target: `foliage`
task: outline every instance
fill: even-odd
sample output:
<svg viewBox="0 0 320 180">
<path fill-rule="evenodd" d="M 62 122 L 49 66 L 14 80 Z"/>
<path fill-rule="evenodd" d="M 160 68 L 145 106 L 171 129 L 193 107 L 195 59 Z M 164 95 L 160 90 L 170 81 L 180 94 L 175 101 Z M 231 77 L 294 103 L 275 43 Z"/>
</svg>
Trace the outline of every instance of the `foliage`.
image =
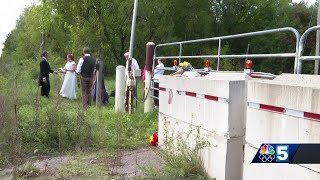
<svg viewBox="0 0 320 180">
<path fill-rule="evenodd" d="M 72 0 L 68 1 L 60 0 L 43 0 L 40 4 L 27 8 L 21 16 L 16 27 L 7 37 L 1 60 L 8 63 L 14 62 L 18 64 L 29 62 L 28 66 L 34 64 L 39 57 L 40 33 L 44 32 L 46 36 L 46 48 L 50 53 L 53 67 L 62 66 L 67 53 L 73 53 L 76 58 L 80 58 L 84 46 L 92 47 L 93 55 L 103 60 L 107 74 L 113 74 L 117 65 L 125 63 L 123 56 L 124 52 L 128 51 L 132 16 L 133 2 L 126 0 L 105 1 L 93 0 Z M 176 0 L 156 1 L 139 0 L 134 53 L 141 67 L 143 67 L 145 54 L 145 44 L 150 40 L 157 44 L 161 43 L 187 40 L 248 32 L 283 27 L 294 27 L 301 33 L 311 26 L 316 25 L 315 5 L 309 7 L 304 3 L 293 3 L 288 0 L 226 0 L 222 1 L 204 0 Z M 291 52 L 295 50 L 294 36 L 285 33 L 273 36 L 263 36 L 255 38 L 245 38 L 223 41 L 221 47 L 227 49 L 229 54 L 245 54 L 249 43 L 250 45 L 250 53 L 268 53 Z M 274 66 L 276 59 L 254 61 L 254 67 L 256 71 L 265 71 L 278 74 L 282 72 L 293 72 L 293 58 L 280 60 L 280 66 Z M 202 43 L 184 45 L 182 55 L 193 55 L 212 54 L 217 48 L 218 42 Z M 243 61 L 238 59 L 224 60 L 221 70 L 238 70 L 243 68 Z M 179 51 L 178 47 L 159 48 L 159 55 L 178 55 Z M 314 50 L 314 43 L 307 45 L 305 53 L 310 55 Z M 202 67 L 202 61 L 194 61 L 194 67 Z M 306 66 L 305 73 L 309 73 L 313 70 Z M 314 42 L 315 36 L 311 35 L 309 41 Z"/>
<path fill-rule="evenodd" d="M 163 144 L 161 144 L 163 150 L 160 154 L 165 161 L 164 168 L 160 169 L 150 168 L 144 168 L 147 179 L 185 179 L 207 179 L 207 175 L 205 171 L 203 166 L 203 162 L 200 156 L 202 150 L 210 147 L 210 143 L 204 139 L 205 138 L 201 135 L 199 127 L 193 127 L 191 124 L 189 128 L 183 129 L 188 132 L 181 132 L 179 133 L 168 130 L 169 124 L 165 119 L 164 121 L 164 138 Z M 191 140 L 192 139 L 193 144 L 190 144 Z"/>
<path fill-rule="evenodd" d="M 56 75 L 52 75 L 51 80 L 51 99 L 44 98 L 39 95 L 40 91 L 35 80 L 31 80 L 32 73 L 27 70 L 16 72 L 17 76 L 13 76 L 5 87 L 0 93 L 8 95 L 6 99 L 6 106 L 0 106 L 0 110 L 7 112 L 6 116 L 0 116 L 0 136 L 1 134 L 0 143 L 1 152 L 15 152 L 13 147 L 17 147 L 17 154 L 13 154 L 18 157 L 31 154 L 35 151 L 39 154 L 59 151 L 64 152 L 78 150 L 86 150 L 92 148 L 98 149 L 105 148 L 115 149 L 130 148 L 135 148 L 140 145 L 148 143 L 149 135 L 157 131 L 156 113 L 143 114 L 143 107 L 139 102 L 137 112 L 131 115 L 125 114 L 115 114 L 114 109 L 114 98 L 110 97 L 110 103 L 106 106 L 98 109 L 93 106 L 84 112 L 81 105 L 81 99 L 78 89 L 77 93 L 78 99 L 74 101 L 67 100 L 58 95 L 62 82 L 61 76 Z M 109 92 L 114 89 L 114 78 L 107 78 L 106 82 Z M 3 157 L 9 157 L 8 155 L 1 153 L 1 163 L 9 162 Z M 142 91 L 139 91 L 139 97 L 142 97 Z M 16 107 L 16 118 L 14 112 L 14 107 Z M 141 82 L 139 89 L 143 89 Z M 6 142 L 13 142 L 12 144 Z M 16 141 L 11 140 L 16 139 Z"/>
<path fill-rule="evenodd" d="M 32 162 L 29 161 L 27 162 L 20 167 L 15 173 L 16 173 L 16 177 L 19 179 L 33 179 L 38 176 L 40 175 L 40 170 L 34 166 Z"/>
<path fill-rule="evenodd" d="M 40 36 L 43 31 L 46 38 L 45 49 L 49 51 L 50 66 L 54 69 L 64 66 L 66 53 L 73 53 L 78 60 L 82 54 L 82 48 L 88 46 L 92 49 L 93 55 L 101 59 L 105 66 L 107 75 L 113 77 L 116 65 L 125 64 L 123 55 L 128 49 L 129 45 L 133 5 L 132 1 L 125 0 L 102 1 L 98 0 L 42 0 L 40 4 L 26 8 L 17 22 L 15 29 L 8 34 L 0 60 L 0 165 L 10 162 L 16 163 L 16 158 L 36 152 L 43 153 L 58 151 L 62 152 L 92 148 L 134 148 L 147 142 L 149 135 L 157 130 L 156 112 L 145 115 L 142 111 L 142 105 L 138 107 L 137 112 L 130 116 L 126 114 L 115 114 L 113 107 L 114 101 L 112 97 L 109 106 L 98 109 L 92 107 L 83 113 L 80 100 L 72 101 L 67 100 L 58 96 L 62 78 L 54 75 L 51 79 L 52 87 L 51 92 L 52 98 L 46 99 L 39 96 L 39 89 L 37 82 L 39 70 Z M 316 5 L 308 7 L 305 3 L 293 3 L 289 0 L 147 0 L 139 0 L 134 51 L 134 55 L 142 68 L 144 64 L 145 52 L 145 44 L 150 41 L 156 44 L 249 32 L 282 27 L 294 27 L 301 33 L 311 26 L 316 24 Z M 266 53 L 295 52 L 295 39 L 291 34 L 281 34 L 222 41 L 221 54 L 245 54 L 250 43 L 249 54 Z M 266 60 L 253 59 L 255 71 L 263 71 L 278 74 L 285 72 L 293 72 L 293 58 L 279 59 L 270 58 Z M 186 153 L 187 160 L 184 156 L 170 157 L 178 161 L 171 161 L 168 173 L 187 177 L 194 166 L 200 172 L 199 161 L 193 153 Z M 218 41 L 207 43 L 200 43 L 184 45 L 182 55 L 204 55 L 217 54 Z M 220 70 L 243 70 L 244 59 L 222 59 L 220 65 Z M 179 46 L 159 48 L 158 55 L 179 55 Z M 305 50 L 305 55 L 312 55 L 314 51 L 315 34 L 308 38 Z M 187 60 L 196 68 L 202 68 L 204 59 L 199 60 Z M 303 73 L 313 73 L 313 65 L 310 63 L 305 63 Z M 114 89 L 114 78 L 107 78 L 106 83 L 109 88 L 109 92 Z M 217 59 L 209 59 L 214 69 L 217 63 Z M 167 62 L 166 66 L 171 66 L 171 62 Z M 143 89 L 141 82 L 139 88 Z M 77 96 L 80 97 L 79 90 Z"/>
</svg>

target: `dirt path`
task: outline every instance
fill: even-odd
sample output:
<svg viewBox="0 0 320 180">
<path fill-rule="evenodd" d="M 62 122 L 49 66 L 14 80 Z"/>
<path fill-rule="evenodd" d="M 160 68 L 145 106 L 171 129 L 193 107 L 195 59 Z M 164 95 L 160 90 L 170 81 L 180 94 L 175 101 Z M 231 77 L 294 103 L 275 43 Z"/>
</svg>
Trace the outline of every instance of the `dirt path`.
<svg viewBox="0 0 320 180">
<path fill-rule="evenodd" d="M 110 167 L 111 172 L 118 174 L 125 179 L 132 179 L 136 177 L 140 177 L 144 175 L 142 169 L 150 167 L 159 169 L 163 167 L 164 162 L 159 155 L 158 148 L 156 147 L 144 147 L 146 148 L 142 148 L 132 151 L 130 151 L 124 152 L 122 156 L 121 155 L 120 163 Z"/>
<path fill-rule="evenodd" d="M 52 157 L 46 158 L 42 160 L 35 160 L 37 161 L 33 162 L 33 166 L 43 175 L 47 177 L 49 178 L 47 179 L 54 179 L 54 176 L 56 168 L 60 166 L 69 162 L 70 158 L 70 157 L 65 156 L 62 156 L 58 157 Z M 15 178 L 13 176 L 14 168 L 6 168 L 8 169 L 1 170 L 0 173 L 0 179 L 3 180 L 10 180 Z M 23 167 L 23 165 L 18 168 L 18 169 Z"/>
<path fill-rule="evenodd" d="M 32 166 L 36 169 L 37 173 L 36 177 L 31 178 L 33 179 L 61 179 L 61 173 L 59 169 L 64 169 L 67 171 L 72 173 L 63 175 L 63 179 L 94 179 L 94 177 L 99 178 L 105 177 L 110 175 L 110 178 L 117 179 L 133 179 L 136 177 L 143 177 L 143 168 L 149 168 L 147 167 L 157 168 L 161 168 L 164 162 L 159 155 L 159 151 L 157 147 L 142 147 L 135 150 L 121 152 L 118 157 L 108 160 L 108 167 L 106 168 L 102 158 L 92 156 L 88 159 L 81 157 L 72 157 L 68 156 L 52 157 L 46 158 L 42 160 L 32 161 Z M 14 168 L 8 168 L 0 171 L 0 180 L 9 180 L 13 179 Z M 77 173 L 79 167 L 75 167 L 71 165 L 69 165 L 76 161 L 82 163 L 82 170 Z M 92 172 L 88 175 L 83 172 Z M 18 167 L 21 169 L 23 166 Z M 29 170 L 23 170 L 28 172 Z"/>
</svg>

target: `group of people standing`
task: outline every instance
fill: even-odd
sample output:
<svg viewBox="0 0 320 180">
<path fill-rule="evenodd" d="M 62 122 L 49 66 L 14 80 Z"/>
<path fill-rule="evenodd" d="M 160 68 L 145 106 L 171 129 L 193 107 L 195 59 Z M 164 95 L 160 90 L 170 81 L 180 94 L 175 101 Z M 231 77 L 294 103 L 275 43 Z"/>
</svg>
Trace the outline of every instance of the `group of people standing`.
<svg viewBox="0 0 320 180">
<path fill-rule="evenodd" d="M 59 94 L 63 97 L 70 99 L 76 99 L 76 94 L 77 80 L 76 73 L 80 75 L 80 79 L 81 91 L 83 107 L 90 106 L 92 99 L 96 96 L 94 91 L 96 84 L 96 76 L 95 74 L 97 67 L 96 59 L 91 56 L 90 48 L 86 47 L 83 50 L 83 57 L 79 58 L 78 66 L 75 62 L 72 54 L 67 54 L 67 61 L 65 66 L 58 71 L 53 71 L 50 66 L 48 60 L 48 52 L 43 52 L 42 59 L 40 63 L 40 67 L 39 86 L 41 86 L 41 95 L 49 98 L 50 88 L 50 82 L 49 77 L 50 73 L 56 73 L 60 72 L 65 73 L 64 80 Z M 105 105 L 108 101 L 108 95 L 103 82 L 103 87 L 101 88 L 102 92 L 103 102 Z"/>
<path fill-rule="evenodd" d="M 86 47 L 83 50 L 83 57 L 79 58 L 78 66 L 76 63 L 72 54 L 67 54 L 67 61 L 64 67 L 57 71 L 53 71 L 50 66 L 48 60 L 48 51 L 43 52 L 42 57 L 40 64 L 39 86 L 41 86 L 41 95 L 49 98 L 50 88 L 50 81 L 49 77 L 50 73 L 65 73 L 63 83 L 59 94 L 63 97 L 70 99 L 76 99 L 77 78 L 75 74 L 80 74 L 80 79 L 81 91 L 83 107 L 90 106 L 92 99 L 96 99 L 96 93 L 95 89 L 97 84 L 96 79 L 97 60 L 91 56 L 90 48 Z M 154 70 L 154 87 L 159 89 L 159 84 L 158 80 L 160 76 L 164 74 L 164 69 L 160 69 L 164 67 L 164 59 L 158 59 L 158 64 Z M 102 103 L 107 105 L 109 97 L 108 93 L 105 87 L 103 75 L 102 76 L 102 80 L 101 93 Z M 139 66 L 137 60 L 134 58 L 132 58 L 131 67 L 131 71 L 138 70 Z M 126 64 L 126 76 L 128 77 L 127 71 L 128 69 L 129 52 L 123 54 L 127 61 Z M 158 99 L 154 99 L 154 106 L 159 106 L 159 102 Z M 153 96 L 158 97 L 158 91 L 154 90 Z M 145 67 L 143 71 L 142 79 L 144 82 L 145 72 Z"/>
</svg>

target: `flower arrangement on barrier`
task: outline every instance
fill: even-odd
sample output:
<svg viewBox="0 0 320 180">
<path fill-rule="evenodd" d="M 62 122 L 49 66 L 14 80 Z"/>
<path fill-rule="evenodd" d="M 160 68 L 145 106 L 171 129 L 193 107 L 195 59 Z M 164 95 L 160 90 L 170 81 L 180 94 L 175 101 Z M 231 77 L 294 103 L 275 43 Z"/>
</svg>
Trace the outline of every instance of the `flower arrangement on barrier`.
<svg viewBox="0 0 320 180">
<path fill-rule="evenodd" d="M 180 63 L 178 67 L 177 66 L 177 71 L 174 73 L 169 75 L 171 75 L 171 76 L 179 74 L 182 74 L 186 71 L 191 71 L 193 68 L 191 64 L 189 62 L 185 61 L 181 63 Z"/>
</svg>

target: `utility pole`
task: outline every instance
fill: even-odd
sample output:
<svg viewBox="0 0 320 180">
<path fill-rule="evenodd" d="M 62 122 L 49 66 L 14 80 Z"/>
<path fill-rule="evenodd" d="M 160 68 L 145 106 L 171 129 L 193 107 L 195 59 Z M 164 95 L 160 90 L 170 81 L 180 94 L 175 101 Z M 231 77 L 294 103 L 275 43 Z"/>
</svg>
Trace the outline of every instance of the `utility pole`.
<svg viewBox="0 0 320 180">
<path fill-rule="evenodd" d="M 320 48 L 319 45 L 320 31 L 318 30 L 317 29 L 316 40 L 316 49 L 315 56 L 319 56 L 319 52 Z M 314 74 L 317 75 L 319 74 L 319 60 L 315 60 L 315 63 Z M 317 1 L 318 6 L 317 21 L 317 25 L 320 25 L 320 0 Z"/>
<path fill-rule="evenodd" d="M 132 76 L 133 73 L 131 67 L 133 53 L 134 41 L 135 33 L 136 21 L 138 4 L 138 0 L 134 0 L 134 5 L 132 21 L 131 34 L 129 52 L 128 67 L 127 72 L 128 70 L 128 76 L 127 78 L 131 79 L 131 82 L 135 80 L 134 76 Z M 132 112 L 132 106 L 133 104 L 132 97 L 134 90 L 134 88 L 130 82 L 129 85 L 127 83 L 126 98 L 126 109 L 129 113 L 130 115 Z"/>
</svg>

